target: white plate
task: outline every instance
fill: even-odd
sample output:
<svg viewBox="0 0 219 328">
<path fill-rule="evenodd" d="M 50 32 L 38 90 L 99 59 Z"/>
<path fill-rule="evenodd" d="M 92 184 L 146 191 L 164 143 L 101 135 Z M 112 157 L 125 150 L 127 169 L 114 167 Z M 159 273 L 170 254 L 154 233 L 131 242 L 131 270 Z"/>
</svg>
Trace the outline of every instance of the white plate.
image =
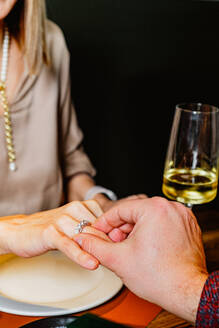
<svg viewBox="0 0 219 328">
<path fill-rule="evenodd" d="M 61 315 L 83 311 L 99 305 L 105 302 L 114 296 L 122 288 L 122 281 L 113 273 L 109 270 L 101 266 L 96 271 L 90 271 L 82 268 L 71 261 L 60 252 L 54 251 L 40 256 L 28 259 L 14 257 L 0 264 L 0 311 L 21 315 L 34 316 L 48 316 Z"/>
</svg>

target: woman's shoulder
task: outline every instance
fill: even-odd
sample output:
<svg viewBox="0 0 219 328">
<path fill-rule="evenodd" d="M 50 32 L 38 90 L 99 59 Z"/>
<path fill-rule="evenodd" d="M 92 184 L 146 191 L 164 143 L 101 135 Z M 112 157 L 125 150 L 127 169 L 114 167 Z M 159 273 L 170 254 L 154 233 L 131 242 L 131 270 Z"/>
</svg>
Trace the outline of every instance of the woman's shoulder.
<svg viewBox="0 0 219 328">
<path fill-rule="evenodd" d="M 51 57 L 52 55 L 52 58 L 54 53 L 57 57 L 58 54 L 63 55 L 63 51 L 65 54 L 65 52 L 68 53 L 68 50 L 66 44 L 65 38 L 63 32 L 59 26 L 50 20 L 47 19 L 46 24 L 46 38 L 47 46 Z"/>
</svg>

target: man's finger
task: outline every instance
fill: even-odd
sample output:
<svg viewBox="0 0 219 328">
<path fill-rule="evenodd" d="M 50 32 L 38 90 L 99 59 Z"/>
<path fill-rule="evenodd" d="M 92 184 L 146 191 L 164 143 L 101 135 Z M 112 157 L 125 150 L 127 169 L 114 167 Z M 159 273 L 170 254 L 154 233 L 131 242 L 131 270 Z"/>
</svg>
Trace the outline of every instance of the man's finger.
<svg viewBox="0 0 219 328">
<path fill-rule="evenodd" d="M 116 228 L 112 230 L 108 235 L 111 240 L 115 242 L 120 242 L 126 239 L 127 237 L 127 233 L 122 232 L 120 229 Z"/>
<path fill-rule="evenodd" d="M 103 265 L 110 269 L 111 270 L 116 272 L 123 257 L 122 247 L 122 243 L 117 244 L 109 241 L 106 241 L 100 238 L 93 235 L 81 233 L 75 236 L 74 235 L 74 240 L 78 243 L 83 250 L 92 255 Z M 120 250 L 118 253 L 117 247 L 118 249 L 118 245 L 120 245 Z"/>
<path fill-rule="evenodd" d="M 144 199 L 149 197 L 145 194 L 138 194 L 136 195 L 132 195 L 127 197 L 126 199 L 129 200 Z"/>
<path fill-rule="evenodd" d="M 148 197 L 143 199 L 133 200 L 128 200 L 121 203 L 113 207 L 94 222 L 93 226 L 98 229 L 106 233 L 108 233 L 114 229 L 114 228 L 118 228 L 123 225 L 127 223 L 133 225 L 143 216 L 145 216 L 153 210 L 151 202 Z"/>
</svg>

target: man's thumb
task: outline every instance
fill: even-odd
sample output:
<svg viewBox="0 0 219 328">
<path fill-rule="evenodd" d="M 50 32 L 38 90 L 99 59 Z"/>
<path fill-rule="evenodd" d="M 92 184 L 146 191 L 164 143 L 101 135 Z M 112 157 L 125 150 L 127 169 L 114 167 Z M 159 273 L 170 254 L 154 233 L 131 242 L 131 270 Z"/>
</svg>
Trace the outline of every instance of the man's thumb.
<svg viewBox="0 0 219 328">
<path fill-rule="evenodd" d="M 91 234 L 81 233 L 73 237 L 76 242 L 80 245 L 80 247 L 88 253 L 94 256 L 100 263 L 108 268 L 113 271 L 116 272 L 117 266 L 116 267 L 116 262 L 118 262 L 118 258 L 120 257 L 117 250 L 116 249 L 117 244 L 110 241 L 103 240 L 102 238 L 95 236 Z"/>
</svg>

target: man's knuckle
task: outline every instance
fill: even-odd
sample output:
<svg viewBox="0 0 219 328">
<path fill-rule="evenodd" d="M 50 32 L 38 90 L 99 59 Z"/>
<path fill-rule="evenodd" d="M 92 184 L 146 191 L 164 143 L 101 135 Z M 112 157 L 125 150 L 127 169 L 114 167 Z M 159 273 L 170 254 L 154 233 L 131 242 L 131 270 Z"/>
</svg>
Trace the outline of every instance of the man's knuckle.
<svg viewBox="0 0 219 328">
<path fill-rule="evenodd" d="M 65 212 L 65 213 L 69 214 L 68 213 L 74 210 L 79 208 L 81 205 L 80 201 L 73 201 L 69 203 L 64 206 Z"/>
<path fill-rule="evenodd" d="M 152 198 L 155 206 L 156 207 L 162 212 L 166 213 L 167 212 L 170 205 L 170 202 L 164 198 L 162 197 L 156 196 Z"/>
</svg>

